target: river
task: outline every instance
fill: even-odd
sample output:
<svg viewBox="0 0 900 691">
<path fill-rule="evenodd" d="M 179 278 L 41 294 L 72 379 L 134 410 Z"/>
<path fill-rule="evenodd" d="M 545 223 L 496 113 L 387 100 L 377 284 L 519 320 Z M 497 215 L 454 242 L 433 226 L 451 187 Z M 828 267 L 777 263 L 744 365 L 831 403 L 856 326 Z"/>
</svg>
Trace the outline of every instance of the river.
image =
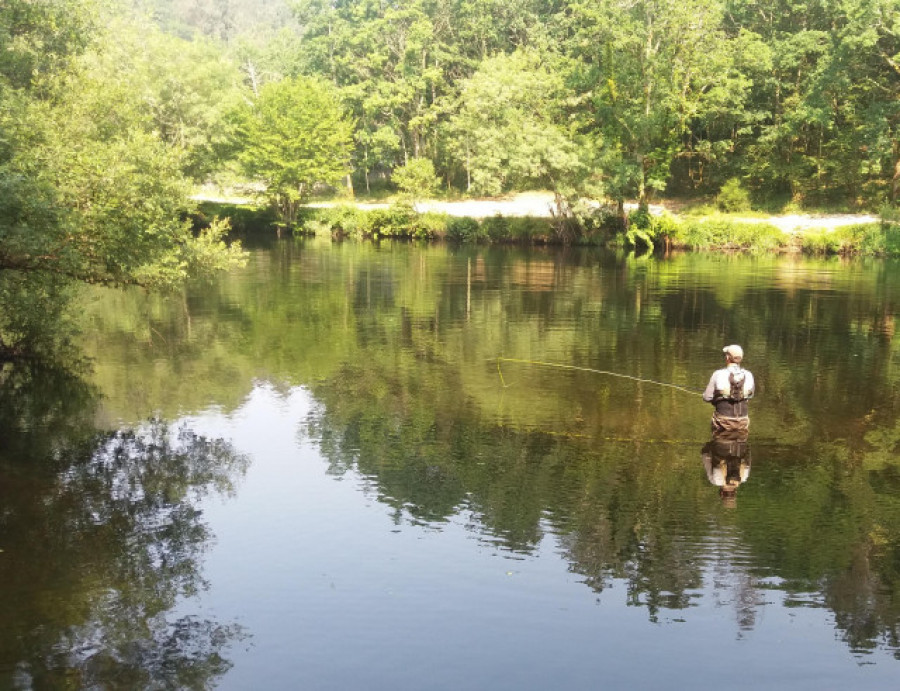
<svg viewBox="0 0 900 691">
<path fill-rule="evenodd" d="M 7 365 L 0 375 L 0 688 L 532 689 L 659 688 L 895 688 L 900 664 L 900 377 L 895 322 L 900 305 L 900 265 L 890 261 L 684 254 L 658 259 L 590 250 L 310 241 L 252 241 L 248 266 L 173 298 L 94 288 L 83 296 L 85 374 Z M 748 441 L 715 444 L 709 433 L 710 408 L 699 395 L 729 343 L 740 343 L 758 384 Z"/>
</svg>

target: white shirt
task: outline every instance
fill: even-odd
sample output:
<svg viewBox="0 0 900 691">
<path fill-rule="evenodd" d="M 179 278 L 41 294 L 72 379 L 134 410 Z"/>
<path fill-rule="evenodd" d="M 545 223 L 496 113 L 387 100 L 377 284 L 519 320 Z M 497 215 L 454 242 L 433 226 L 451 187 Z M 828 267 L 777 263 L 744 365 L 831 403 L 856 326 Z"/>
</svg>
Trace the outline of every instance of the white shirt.
<svg viewBox="0 0 900 691">
<path fill-rule="evenodd" d="M 752 373 L 743 369 L 736 363 L 731 363 L 725 368 L 715 371 L 712 375 L 706 389 L 703 394 L 703 399 L 708 402 L 712 402 L 717 392 L 727 399 L 730 396 L 731 388 L 729 377 L 732 372 L 735 373 L 743 372 L 745 376 L 743 386 L 743 396 L 748 399 L 752 397 L 755 391 L 755 383 Z"/>
</svg>

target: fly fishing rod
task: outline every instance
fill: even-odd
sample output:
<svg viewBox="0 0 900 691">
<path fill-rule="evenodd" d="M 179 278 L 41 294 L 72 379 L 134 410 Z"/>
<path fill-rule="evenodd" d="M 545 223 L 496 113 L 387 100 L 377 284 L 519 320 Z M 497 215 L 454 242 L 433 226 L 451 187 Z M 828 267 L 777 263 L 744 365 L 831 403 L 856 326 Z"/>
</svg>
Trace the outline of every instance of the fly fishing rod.
<svg viewBox="0 0 900 691">
<path fill-rule="evenodd" d="M 501 362 L 506 362 L 586 372 L 622 378 L 643 383 L 647 383 L 675 389 L 693 395 L 702 395 L 700 390 L 691 389 L 678 385 L 634 376 L 615 372 L 559 363 L 543 361 L 524 359 L 501 357 L 496 357 L 497 368 L 503 387 L 507 388 L 501 369 Z"/>
</svg>

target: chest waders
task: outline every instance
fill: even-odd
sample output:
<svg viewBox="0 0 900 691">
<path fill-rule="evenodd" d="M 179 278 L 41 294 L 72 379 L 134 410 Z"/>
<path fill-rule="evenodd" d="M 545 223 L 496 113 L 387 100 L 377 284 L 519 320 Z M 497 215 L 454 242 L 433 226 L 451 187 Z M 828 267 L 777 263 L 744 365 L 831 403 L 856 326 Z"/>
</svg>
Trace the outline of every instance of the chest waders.
<svg viewBox="0 0 900 691">
<path fill-rule="evenodd" d="M 735 371 L 729 371 L 728 382 L 728 389 L 722 390 L 717 390 L 712 402 L 715 409 L 712 421 L 713 433 L 745 432 L 749 427 L 749 421 L 748 400 L 745 391 L 746 374 L 742 369 Z"/>
</svg>

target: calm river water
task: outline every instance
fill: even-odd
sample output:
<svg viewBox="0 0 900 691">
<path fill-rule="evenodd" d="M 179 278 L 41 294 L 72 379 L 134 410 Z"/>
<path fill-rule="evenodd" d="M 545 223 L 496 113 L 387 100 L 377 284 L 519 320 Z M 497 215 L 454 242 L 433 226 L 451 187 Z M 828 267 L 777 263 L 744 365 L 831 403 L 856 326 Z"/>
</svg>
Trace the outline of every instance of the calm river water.
<svg viewBox="0 0 900 691">
<path fill-rule="evenodd" d="M 5 366 L 0 375 L 0 688 L 448 689 L 747 688 L 896 688 L 900 673 L 900 341 L 894 332 L 900 304 L 900 265 L 884 262 L 684 255 L 663 259 L 586 251 L 343 243 L 309 239 L 258 244 L 246 268 L 173 299 L 104 290 L 85 295 L 83 347 L 93 363 L 86 376 Z M 740 343 L 758 383 L 748 443 L 712 444 L 708 407 L 698 394 L 732 342 Z M 733 496 L 719 492 L 722 482 L 740 483 Z"/>
</svg>

